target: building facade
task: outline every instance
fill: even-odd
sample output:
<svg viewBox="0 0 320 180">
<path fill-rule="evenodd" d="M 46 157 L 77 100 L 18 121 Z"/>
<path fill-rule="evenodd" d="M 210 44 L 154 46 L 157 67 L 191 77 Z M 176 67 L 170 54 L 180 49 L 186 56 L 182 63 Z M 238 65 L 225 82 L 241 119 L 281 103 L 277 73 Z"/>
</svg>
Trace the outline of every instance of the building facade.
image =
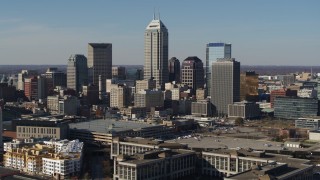
<svg viewBox="0 0 320 180">
<path fill-rule="evenodd" d="M 242 101 L 246 100 L 247 101 L 253 101 L 257 100 L 259 83 L 258 74 L 255 73 L 255 71 L 248 71 L 244 73 L 241 73 L 240 78 L 240 100 Z"/>
<path fill-rule="evenodd" d="M 116 67 L 112 67 L 112 79 L 125 80 L 126 78 L 126 68 L 122 66 L 118 66 Z"/>
<path fill-rule="evenodd" d="M 112 77 L 112 44 L 110 43 L 89 43 L 88 46 L 88 59 L 87 63 L 88 69 L 89 79 L 89 83 L 92 83 L 97 86 L 99 85 L 99 75 L 101 75 L 101 80 L 102 86 L 101 84 L 102 91 L 106 92 L 105 91 L 106 85 L 106 79 L 111 79 Z"/>
<path fill-rule="evenodd" d="M 155 107 L 163 107 L 164 103 L 164 96 L 162 91 L 160 90 L 144 90 L 142 91 L 137 92 L 139 93 L 135 93 L 134 98 L 134 106 L 137 107 L 144 107 L 148 108 Z"/>
<path fill-rule="evenodd" d="M 114 166 L 114 179 L 132 180 L 141 179 L 182 179 L 187 177 L 191 178 L 195 174 L 196 168 L 196 156 L 195 152 L 188 150 L 181 149 L 177 150 L 157 150 L 140 153 L 133 155 L 128 158 L 120 154 L 115 161 Z"/>
<path fill-rule="evenodd" d="M 213 111 L 212 107 L 213 109 L 211 102 L 207 100 L 199 100 L 196 102 L 192 102 L 191 107 L 191 114 L 195 116 L 204 117 L 211 117 L 213 115 Z"/>
<path fill-rule="evenodd" d="M 25 95 L 29 100 L 30 101 L 39 99 L 38 98 L 38 80 L 37 76 L 34 76 L 30 78 L 25 78 L 24 85 L 24 89 Z"/>
<path fill-rule="evenodd" d="M 135 89 L 136 93 L 140 92 L 142 90 L 152 90 L 156 88 L 156 81 L 152 79 L 147 79 L 149 80 L 139 80 L 135 81 Z"/>
<path fill-rule="evenodd" d="M 67 73 L 67 87 L 73 89 L 77 92 L 83 91 L 82 90 L 82 86 L 87 85 L 88 83 L 88 75 L 87 58 L 83 55 L 77 54 L 73 54 L 75 55 L 71 55 L 68 60 Z"/>
<path fill-rule="evenodd" d="M 173 82 L 174 81 L 178 83 L 179 83 L 181 79 L 180 78 L 180 61 L 175 57 L 171 57 L 173 58 L 169 59 L 169 82 Z"/>
<path fill-rule="evenodd" d="M 211 92 L 211 84 L 212 82 L 211 77 L 212 63 L 216 61 L 217 61 L 218 58 L 231 58 L 231 44 L 225 43 L 208 43 L 206 46 L 206 65 L 205 69 L 206 73 L 206 82 L 207 92 Z"/>
<path fill-rule="evenodd" d="M 254 102 L 251 102 L 244 101 L 240 102 L 236 102 L 228 105 L 228 117 L 240 117 L 244 119 L 247 119 L 260 118 L 261 113 L 259 105 Z"/>
<path fill-rule="evenodd" d="M 320 124 L 320 117 L 310 117 L 306 118 L 299 118 L 295 120 L 295 127 L 298 128 L 304 128 L 312 130 L 319 130 Z"/>
<path fill-rule="evenodd" d="M 192 56 L 185 59 L 182 64 L 182 70 L 181 68 L 182 73 L 182 77 L 181 80 L 182 84 L 185 84 L 192 88 L 194 95 L 198 88 L 203 88 L 204 86 L 204 70 L 202 61 L 197 57 L 196 56 Z"/>
<path fill-rule="evenodd" d="M 120 84 L 113 84 L 112 86 L 111 84 L 110 99 L 110 107 L 121 108 L 126 107 L 131 104 L 130 99 L 130 90 L 126 85 Z"/>
<path fill-rule="evenodd" d="M 212 86 L 210 94 L 212 103 L 216 109 L 216 113 L 220 116 L 226 115 L 228 112 L 228 104 L 232 104 L 240 101 L 240 62 L 235 61 L 235 58 L 229 59 L 217 59 L 217 61 L 212 63 L 211 84 Z"/>
<path fill-rule="evenodd" d="M 144 71 L 144 79 L 148 80 L 153 78 L 156 82 L 156 87 L 164 89 L 164 84 L 169 81 L 168 64 L 168 35 L 169 37 L 168 31 L 166 27 L 159 18 L 157 19 L 153 18 L 153 19 L 146 28 L 144 36 L 145 58 Z"/>
<path fill-rule="evenodd" d="M 309 98 L 289 97 L 283 97 L 279 96 L 275 98 L 274 105 L 274 117 L 278 118 L 289 119 L 294 119 L 302 117 L 311 116 L 318 116 L 319 110 L 319 100 L 316 98 Z"/>
</svg>

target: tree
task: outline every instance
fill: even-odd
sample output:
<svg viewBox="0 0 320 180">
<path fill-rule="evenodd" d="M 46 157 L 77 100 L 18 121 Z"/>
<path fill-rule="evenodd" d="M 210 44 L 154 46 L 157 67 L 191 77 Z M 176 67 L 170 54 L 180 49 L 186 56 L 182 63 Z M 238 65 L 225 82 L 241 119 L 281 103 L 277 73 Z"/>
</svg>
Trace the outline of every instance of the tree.
<svg viewBox="0 0 320 180">
<path fill-rule="evenodd" d="M 244 123 L 244 119 L 240 117 L 237 117 L 235 120 L 235 125 L 240 126 L 242 126 Z"/>
</svg>

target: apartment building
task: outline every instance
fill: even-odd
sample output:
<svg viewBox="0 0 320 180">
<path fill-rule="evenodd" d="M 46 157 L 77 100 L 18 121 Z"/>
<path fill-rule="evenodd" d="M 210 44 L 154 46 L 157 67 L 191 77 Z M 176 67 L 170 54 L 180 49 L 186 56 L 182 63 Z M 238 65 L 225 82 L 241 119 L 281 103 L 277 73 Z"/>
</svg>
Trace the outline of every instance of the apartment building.
<svg viewBox="0 0 320 180">
<path fill-rule="evenodd" d="M 75 175 L 80 172 L 82 156 L 83 143 L 76 140 L 70 141 L 66 140 L 60 141 L 51 140 L 52 143 L 41 142 L 37 144 L 26 144 L 22 147 L 12 148 L 7 149 L 4 155 L 4 166 L 16 169 L 33 175 L 38 174 L 43 174 L 51 176 L 65 177 Z M 56 149 L 52 144 L 54 141 L 58 144 L 62 144 L 60 150 Z"/>
</svg>

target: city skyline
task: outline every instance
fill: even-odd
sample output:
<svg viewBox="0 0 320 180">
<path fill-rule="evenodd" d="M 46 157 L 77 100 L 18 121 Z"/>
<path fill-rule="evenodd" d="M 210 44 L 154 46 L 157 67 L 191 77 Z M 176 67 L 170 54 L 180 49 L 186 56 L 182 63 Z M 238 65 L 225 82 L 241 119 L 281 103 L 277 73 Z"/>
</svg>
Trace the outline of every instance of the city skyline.
<svg viewBox="0 0 320 180">
<path fill-rule="evenodd" d="M 0 10 L 0 33 L 1 43 L 0 64 L 5 65 L 10 64 L 14 65 L 25 64 L 67 64 L 68 57 L 72 54 L 83 54 L 87 56 L 87 44 L 92 42 L 113 44 L 113 64 L 122 65 L 144 65 L 144 29 L 152 17 L 154 11 L 161 13 L 161 18 L 170 30 L 169 45 L 169 58 L 174 57 L 184 59 L 189 56 L 197 56 L 201 59 L 205 60 L 205 47 L 208 42 L 224 42 L 233 44 L 233 56 L 246 65 L 316 65 L 319 59 L 316 52 L 320 44 L 317 40 L 320 36 L 318 32 L 320 28 L 318 21 L 320 13 L 317 9 L 320 2 L 316 1 L 309 1 L 305 3 L 298 1 L 272 1 L 264 2 L 248 1 L 244 2 L 230 1 L 219 2 L 215 1 L 202 1 L 198 4 L 191 1 L 178 2 L 164 1 L 144 1 L 132 2 L 128 1 L 106 2 L 58 2 L 19 2 L 12 1 L 2 3 Z"/>
</svg>

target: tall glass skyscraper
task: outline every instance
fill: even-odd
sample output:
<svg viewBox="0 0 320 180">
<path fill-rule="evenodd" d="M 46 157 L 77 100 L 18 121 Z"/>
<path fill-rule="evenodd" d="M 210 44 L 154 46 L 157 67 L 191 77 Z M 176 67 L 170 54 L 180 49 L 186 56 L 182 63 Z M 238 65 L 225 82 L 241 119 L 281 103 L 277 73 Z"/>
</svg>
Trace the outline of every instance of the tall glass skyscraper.
<svg viewBox="0 0 320 180">
<path fill-rule="evenodd" d="M 145 54 L 144 75 L 144 79 L 149 80 L 147 79 L 155 78 L 157 88 L 161 88 L 164 89 L 164 84 L 169 81 L 168 64 L 168 31 L 166 27 L 158 17 L 158 19 L 154 18 L 149 24 L 146 28 L 145 33 Z"/>
<path fill-rule="evenodd" d="M 231 58 L 231 44 L 223 43 L 208 43 L 206 46 L 206 86 L 208 94 L 211 92 L 211 69 L 212 63 L 217 61 L 217 58 Z"/>
</svg>

